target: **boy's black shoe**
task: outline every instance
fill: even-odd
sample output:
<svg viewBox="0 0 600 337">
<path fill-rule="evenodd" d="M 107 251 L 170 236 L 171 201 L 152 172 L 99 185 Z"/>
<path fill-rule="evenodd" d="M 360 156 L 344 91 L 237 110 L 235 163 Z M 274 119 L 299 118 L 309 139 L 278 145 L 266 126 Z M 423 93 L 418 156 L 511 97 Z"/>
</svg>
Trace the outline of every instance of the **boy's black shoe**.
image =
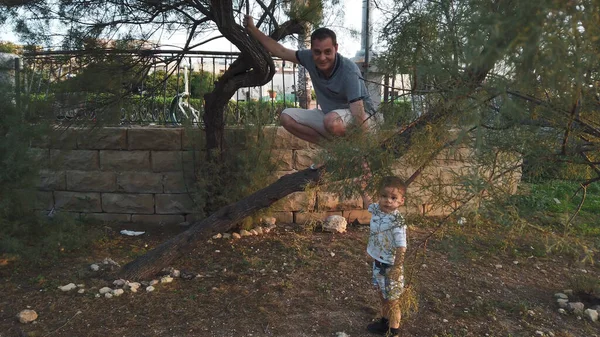
<svg viewBox="0 0 600 337">
<path fill-rule="evenodd" d="M 367 326 L 367 330 L 372 333 L 383 335 L 386 335 L 389 329 L 389 323 L 388 319 L 382 317 L 380 320 L 371 323 Z"/>
</svg>

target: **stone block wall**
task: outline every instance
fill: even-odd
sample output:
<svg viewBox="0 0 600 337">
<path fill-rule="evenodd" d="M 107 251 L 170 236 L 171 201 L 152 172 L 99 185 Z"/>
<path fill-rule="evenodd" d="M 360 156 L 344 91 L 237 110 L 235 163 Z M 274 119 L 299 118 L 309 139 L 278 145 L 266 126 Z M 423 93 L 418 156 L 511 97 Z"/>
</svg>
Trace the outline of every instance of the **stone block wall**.
<svg viewBox="0 0 600 337">
<path fill-rule="evenodd" d="M 205 160 L 202 152 L 204 135 L 198 129 L 191 132 L 183 128 L 165 127 L 106 127 L 95 129 L 70 129 L 58 131 L 45 142 L 33 145 L 38 157 L 45 165 L 41 172 L 38 188 L 37 208 L 42 211 L 68 212 L 78 216 L 101 221 L 131 223 L 146 225 L 171 225 L 186 221 L 191 222 L 198 218 L 192 198 L 188 192 L 194 188 L 193 170 Z M 312 220 L 320 220 L 329 215 L 342 215 L 350 221 L 357 220 L 368 223 L 369 213 L 362 208 L 362 200 L 340 200 L 335 193 L 321 192 L 310 194 L 298 191 L 276 203 L 273 208 L 273 215 L 280 222 L 292 222 L 301 223 Z M 409 201 L 404 212 L 437 215 L 447 213 L 450 209 L 435 209 L 430 184 L 459 195 L 460 189 L 453 179 L 454 173 L 466 169 L 463 157 L 471 155 L 467 148 L 442 154 L 433 166 L 415 183 L 408 189 Z M 274 173 L 274 179 L 309 167 L 318 151 L 313 145 L 292 136 L 280 127 L 271 127 L 266 130 L 273 137 L 273 154 L 279 170 Z M 411 172 L 400 164 L 396 173 L 405 179 Z M 234 140 L 238 136 L 235 129 L 227 130 L 226 138 Z M 508 188 L 516 188 L 519 177 L 511 177 Z"/>
</svg>

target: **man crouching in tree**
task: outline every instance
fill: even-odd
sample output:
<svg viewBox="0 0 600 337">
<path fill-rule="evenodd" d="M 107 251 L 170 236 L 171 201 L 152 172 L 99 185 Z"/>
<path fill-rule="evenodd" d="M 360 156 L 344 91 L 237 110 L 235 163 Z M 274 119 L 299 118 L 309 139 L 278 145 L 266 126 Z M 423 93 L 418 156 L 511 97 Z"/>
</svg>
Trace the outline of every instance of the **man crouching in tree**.
<svg viewBox="0 0 600 337">
<path fill-rule="evenodd" d="M 368 130 L 375 126 L 376 122 L 374 107 L 359 69 L 354 62 L 338 53 L 338 46 L 335 33 L 327 28 L 319 28 L 311 34 L 311 50 L 290 50 L 264 34 L 255 26 L 251 16 L 245 16 L 244 24 L 251 36 L 258 40 L 268 52 L 277 57 L 304 66 L 310 74 L 320 109 L 310 109 L 288 108 L 282 111 L 280 118 L 281 125 L 288 131 L 297 137 L 315 144 L 321 144 L 335 136 L 344 136 L 350 123 L 354 123 L 364 130 Z"/>
<path fill-rule="evenodd" d="M 262 44 L 268 52 L 277 57 L 304 66 L 309 73 L 320 108 L 311 109 L 289 108 L 283 110 L 280 116 L 280 123 L 289 132 L 295 136 L 312 143 L 322 145 L 324 141 L 330 140 L 334 136 L 344 136 L 349 125 L 353 123 L 364 131 L 374 129 L 379 119 L 358 67 L 354 62 L 338 53 L 338 47 L 336 35 L 332 30 L 325 28 L 320 28 L 311 33 L 311 50 L 294 50 L 288 49 L 264 34 L 255 26 L 251 16 L 245 16 L 244 23 L 248 32 Z M 360 184 L 364 190 L 370 175 L 369 167 L 363 161 L 364 175 Z M 372 199 L 363 191 L 363 207 L 367 207 Z"/>
</svg>

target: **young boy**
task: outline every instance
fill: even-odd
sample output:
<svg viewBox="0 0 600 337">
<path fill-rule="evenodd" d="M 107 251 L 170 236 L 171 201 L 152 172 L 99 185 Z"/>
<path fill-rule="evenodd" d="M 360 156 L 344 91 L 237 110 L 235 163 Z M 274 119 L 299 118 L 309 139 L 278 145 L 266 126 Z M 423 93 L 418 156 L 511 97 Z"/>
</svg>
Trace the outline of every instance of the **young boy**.
<svg viewBox="0 0 600 337">
<path fill-rule="evenodd" d="M 370 225 L 370 235 L 367 248 L 367 252 L 374 261 L 373 266 L 373 283 L 378 289 L 381 305 L 381 319 L 368 325 L 368 331 L 379 334 L 391 336 L 399 336 L 399 328 L 401 316 L 398 302 L 404 286 L 403 265 L 407 244 L 406 228 L 405 221 L 398 209 L 405 201 L 406 186 L 402 180 L 393 176 L 383 178 L 379 192 L 379 202 L 369 205 L 368 209 L 372 214 Z"/>
</svg>

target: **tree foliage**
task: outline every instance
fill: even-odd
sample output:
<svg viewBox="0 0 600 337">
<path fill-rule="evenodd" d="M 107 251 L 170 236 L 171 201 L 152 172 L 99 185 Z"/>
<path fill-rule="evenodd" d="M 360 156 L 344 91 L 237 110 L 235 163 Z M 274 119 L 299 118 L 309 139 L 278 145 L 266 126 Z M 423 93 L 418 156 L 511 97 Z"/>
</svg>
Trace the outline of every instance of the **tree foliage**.
<svg viewBox="0 0 600 337">
<path fill-rule="evenodd" d="M 263 47 L 247 34 L 240 21 L 246 12 L 253 15 L 260 14 L 256 24 L 277 41 L 302 32 L 303 28 L 302 22 L 309 21 L 317 23 L 323 8 L 336 5 L 339 1 L 312 1 L 306 6 L 298 6 L 295 2 L 273 0 L 268 3 L 258 0 L 252 2 L 236 0 L 166 1 L 93 1 L 69 0 L 57 2 L 52 1 L 16 2 L 4 7 L 1 13 L 10 13 L 13 19 L 8 21 L 25 41 L 37 44 L 55 41 L 58 35 L 62 49 L 77 50 L 89 50 L 90 41 L 102 45 L 110 45 L 109 41 L 128 41 L 143 49 L 149 46 L 146 42 L 162 34 L 185 31 L 187 36 L 185 44 L 174 60 L 180 63 L 185 53 L 213 39 L 205 37 L 216 30 L 239 49 L 241 54 L 215 84 L 212 92 L 204 93 L 204 123 L 206 127 L 207 149 L 223 149 L 223 114 L 228 101 L 239 88 L 265 85 L 275 74 L 275 66 L 270 56 Z M 142 54 L 136 59 L 142 64 L 146 64 Z"/>
<path fill-rule="evenodd" d="M 476 144 L 479 165 L 489 165 L 498 158 L 494 155 L 500 151 L 519 154 L 524 160 L 512 169 L 517 170 L 524 168 L 528 178 L 533 178 L 562 164 L 579 173 L 568 177 L 582 182 L 582 189 L 600 179 L 599 156 L 600 136 L 599 47 L 600 31 L 598 27 L 598 1 L 562 1 L 556 0 L 534 1 L 502 0 L 493 2 L 472 0 L 414 1 L 406 0 L 389 13 L 381 31 L 386 45 L 378 67 L 397 73 L 411 74 L 411 88 L 404 93 L 407 97 L 424 102 L 424 110 L 412 122 L 428 120 L 428 130 L 436 135 L 437 141 L 413 144 L 405 155 L 423 163 L 424 153 L 434 152 L 447 145 L 448 139 L 457 139 L 451 129 L 458 130 L 458 142 Z M 443 109 L 445 118 L 436 118 Z"/>
</svg>

